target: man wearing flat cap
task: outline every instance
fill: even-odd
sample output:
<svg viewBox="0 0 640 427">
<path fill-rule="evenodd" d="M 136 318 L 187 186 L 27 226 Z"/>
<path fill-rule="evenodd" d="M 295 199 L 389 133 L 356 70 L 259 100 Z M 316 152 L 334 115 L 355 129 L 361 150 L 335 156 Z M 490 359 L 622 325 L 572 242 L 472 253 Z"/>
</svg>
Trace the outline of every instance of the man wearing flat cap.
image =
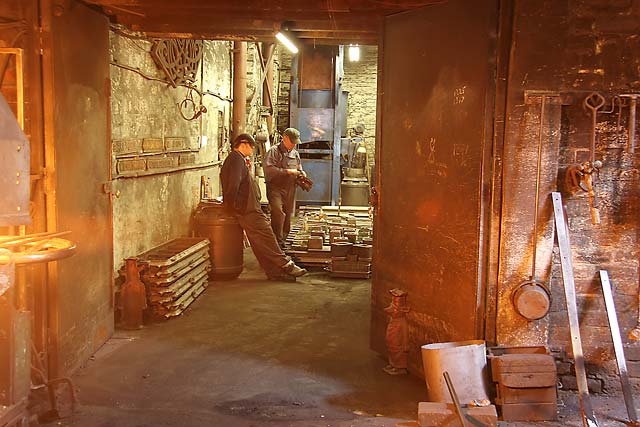
<svg viewBox="0 0 640 427">
<path fill-rule="evenodd" d="M 266 154 L 263 164 L 268 198 L 271 212 L 271 226 L 280 246 L 284 248 L 286 238 L 289 233 L 291 224 L 291 217 L 293 212 L 296 187 L 296 180 L 300 175 L 307 176 L 302 167 L 300 156 L 295 147 L 300 141 L 300 132 L 294 128 L 287 128 L 282 135 L 282 141 L 278 144 L 271 147 Z"/>
<path fill-rule="evenodd" d="M 254 175 L 250 157 L 253 153 L 256 142 L 252 136 L 246 133 L 237 136 L 232 143 L 232 151 L 225 160 L 220 173 L 223 196 L 223 204 L 227 211 L 235 216 L 246 234 L 256 258 L 270 280 L 293 281 L 307 272 L 306 270 L 297 266 L 280 248 L 270 226 L 268 219 L 262 211 L 260 201 L 260 191 Z"/>
</svg>

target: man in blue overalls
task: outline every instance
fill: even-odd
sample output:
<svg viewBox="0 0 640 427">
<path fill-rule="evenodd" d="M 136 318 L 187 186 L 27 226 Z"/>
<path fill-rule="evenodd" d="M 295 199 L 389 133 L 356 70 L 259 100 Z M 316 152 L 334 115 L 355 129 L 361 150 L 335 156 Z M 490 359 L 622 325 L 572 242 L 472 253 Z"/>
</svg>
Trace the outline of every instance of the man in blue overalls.
<svg viewBox="0 0 640 427">
<path fill-rule="evenodd" d="M 295 147 L 300 141 L 300 132 L 294 128 L 288 128 L 283 133 L 282 141 L 268 150 L 263 163 L 267 192 L 271 213 L 271 226 L 279 245 L 283 249 L 291 226 L 291 217 L 293 212 L 296 186 L 296 180 L 299 175 L 307 176 L 302 169 L 300 156 Z"/>
<path fill-rule="evenodd" d="M 232 144 L 232 151 L 225 160 L 220 173 L 223 196 L 223 204 L 227 210 L 236 216 L 240 225 L 245 232 L 257 259 L 269 279 L 274 280 L 295 281 L 295 278 L 303 275 L 308 271 L 297 266 L 281 249 L 271 228 L 267 217 L 262 211 L 260 201 L 260 191 L 251 166 L 250 156 L 252 155 L 255 144 L 254 138 L 248 134 L 241 134 L 236 137 Z"/>
</svg>

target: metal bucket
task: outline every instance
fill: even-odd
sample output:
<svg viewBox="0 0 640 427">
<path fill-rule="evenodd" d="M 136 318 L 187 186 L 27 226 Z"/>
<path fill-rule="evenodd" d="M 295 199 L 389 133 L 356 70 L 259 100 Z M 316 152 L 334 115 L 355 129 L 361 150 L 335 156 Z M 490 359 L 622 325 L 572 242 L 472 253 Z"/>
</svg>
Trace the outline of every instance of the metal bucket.
<svg viewBox="0 0 640 427">
<path fill-rule="evenodd" d="M 210 243 L 209 251 L 212 267 L 209 276 L 211 280 L 232 280 L 238 277 L 243 269 L 243 231 L 235 217 L 228 214 L 220 203 L 208 202 L 200 202 L 194 217 L 196 236 L 209 238 Z"/>
<path fill-rule="evenodd" d="M 341 183 L 341 197 L 342 205 L 349 206 L 368 206 L 369 202 L 369 183 L 365 180 L 357 180 L 357 181 L 345 179 Z"/>
<path fill-rule="evenodd" d="M 472 341 L 453 342 L 429 344 L 421 346 L 423 364 L 428 393 L 429 401 L 436 402 L 453 402 L 443 376 L 443 372 L 448 372 L 458 397 L 461 404 L 465 404 L 475 399 L 489 399 L 487 366 L 485 342 L 480 340 L 470 340 Z"/>
</svg>

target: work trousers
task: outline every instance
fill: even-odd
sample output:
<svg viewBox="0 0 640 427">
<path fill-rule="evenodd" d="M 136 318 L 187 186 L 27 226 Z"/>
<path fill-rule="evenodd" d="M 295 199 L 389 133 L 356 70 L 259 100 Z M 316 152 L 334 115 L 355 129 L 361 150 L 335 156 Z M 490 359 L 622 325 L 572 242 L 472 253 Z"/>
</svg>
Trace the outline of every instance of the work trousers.
<svg viewBox="0 0 640 427">
<path fill-rule="evenodd" d="M 283 188 L 267 186 L 267 197 L 269 202 L 271 215 L 271 227 L 279 245 L 283 248 L 291 227 L 291 217 L 294 209 L 295 185 L 292 185 L 291 188 Z"/>
<path fill-rule="evenodd" d="M 268 276 L 273 277 L 282 274 L 282 267 L 290 261 L 290 258 L 286 256 L 278 244 L 269 223 L 268 219 L 264 213 L 256 211 L 252 211 L 238 216 L 238 222 L 245 232 L 250 243 L 253 252 L 262 268 Z"/>
</svg>

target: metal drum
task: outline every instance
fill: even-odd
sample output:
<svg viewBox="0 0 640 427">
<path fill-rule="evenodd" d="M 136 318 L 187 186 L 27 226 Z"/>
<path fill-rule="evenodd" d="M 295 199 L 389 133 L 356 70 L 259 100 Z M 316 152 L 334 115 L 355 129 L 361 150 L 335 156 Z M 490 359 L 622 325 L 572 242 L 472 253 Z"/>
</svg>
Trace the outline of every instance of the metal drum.
<svg viewBox="0 0 640 427">
<path fill-rule="evenodd" d="M 344 179 L 341 183 L 341 199 L 342 205 L 349 206 L 368 206 L 369 202 L 369 185 L 365 178 L 365 180 Z"/>
<path fill-rule="evenodd" d="M 196 210 L 194 218 L 196 236 L 209 238 L 210 244 L 209 250 L 212 267 L 209 276 L 211 280 L 232 280 L 238 277 L 243 269 L 243 231 L 235 217 L 227 213 L 221 203 L 209 202 L 201 202 Z"/>
</svg>

